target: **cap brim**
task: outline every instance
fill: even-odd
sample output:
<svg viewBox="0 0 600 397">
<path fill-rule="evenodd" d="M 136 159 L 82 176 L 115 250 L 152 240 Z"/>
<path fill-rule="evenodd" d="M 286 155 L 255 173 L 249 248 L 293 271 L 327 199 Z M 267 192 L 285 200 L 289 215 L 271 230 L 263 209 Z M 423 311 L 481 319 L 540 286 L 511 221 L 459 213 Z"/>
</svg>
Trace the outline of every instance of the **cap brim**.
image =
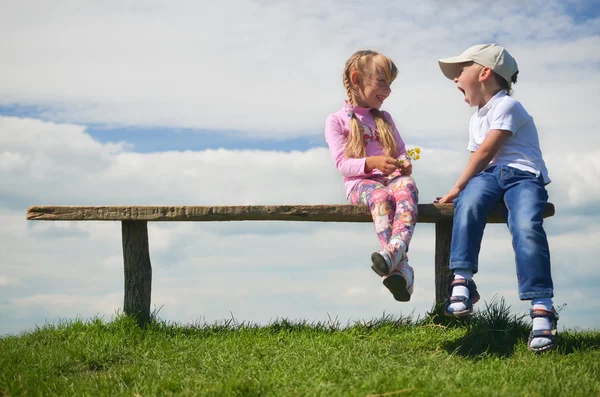
<svg viewBox="0 0 600 397">
<path fill-rule="evenodd" d="M 444 75 L 449 79 L 453 80 L 460 75 L 460 66 L 462 63 L 471 62 L 472 60 L 465 57 L 459 56 L 454 57 L 446 58 L 438 60 L 438 63 Z"/>
</svg>

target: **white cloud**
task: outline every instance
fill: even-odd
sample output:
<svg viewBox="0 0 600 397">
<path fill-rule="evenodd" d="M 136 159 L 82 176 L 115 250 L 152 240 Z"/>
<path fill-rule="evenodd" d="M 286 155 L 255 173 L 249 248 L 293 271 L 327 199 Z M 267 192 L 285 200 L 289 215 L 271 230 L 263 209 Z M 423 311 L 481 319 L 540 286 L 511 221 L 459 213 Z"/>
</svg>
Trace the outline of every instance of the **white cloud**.
<svg viewBox="0 0 600 397">
<path fill-rule="evenodd" d="M 49 316 L 56 317 L 61 317 L 68 313 L 72 315 L 81 312 L 82 307 L 90 317 L 96 314 L 101 314 L 114 312 L 114 308 L 121 304 L 122 297 L 119 293 L 114 293 L 106 296 L 88 296 L 65 294 L 48 294 L 34 295 L 23 298 L 18 298 L 11 300 L 11 304 L 21 315 L 25 315 L 29 310 L 39 310 L 41 307 Z"/>
<path fill-rule="evenodd" d="M 466 162 L 466 126 L 471 113 L 453 84 L 441 75 L 436 59 L 456 54 L 476 42 L 496 41 L 507 46 L 519 62 L 521 70 L 514 94 L 535 118 L 553 183 L 547 187 L 558 214 L 545 222 L 550 239 L 558 303 L 568 303 L 562 325 L 600 328 L 594 257 L 598 257 L 598 164 L 600 135 L 595 133 L 600 86 L 598 45 L 598 18 L 580 22 L 567 15 L 561 1 L 463 1 L 447 5 L 435 0 L 363 3 L 341 2 L 244 1 L 218 2 L 115 0 L 87 2 L 25 0 L 4 5 L 0 14 L 2 69 L 0 76 L 0 105 L 39 109 L 41 119 L 0 117 L 0 333 L 18 331 L 52 318 L 114 314 L 122 302 L 123 277 L 120 226 L 118 222 L 26 222 L 25 207 L 36 204 L 154 204 L 158 205 L 313 204 L 344 203 L 342 183 L 325 147 L 288 153 L 259 150 L 213 150 L 135 154 L 125 135 L 120 143 L 102 144 L 86 134 L 84 124 L 186 127 L 197 129 L 237 130 L 239 135 L 280 139 L 322 134 L 325 117 L 339 107 L 344 96 L 340 75 L 344 62 L 354 50 L 368 47 L 387 53 L 401 69 L 385 108 L 392 113 L 408 146 L 422 146 L 424 156 L 414 166 L 422 202 L 429 202 L 449 189 Z M 433 301 L 433 226 L 419 224 L 409 253 L 417 274 L 414 298 L 407 304 L 396 304 L 369 268 L 369 254 L 378 244 L 370 224 L 248 223 L 151 223 L 149 230 L 154 275 L 153 302 L 165 319 L 187 322 L 202 318 L 209 321 L 233 315 L 241 320 L 264 322 L 277 317 L 327 320 L 328 314 L 344 319 L 366 319 L 386 313 L 424 314 Z M 487 227 L 478 282 L 485 300 L 500 292 L 520 312 L 528 306 L 518 301 L 509 235 L 504 226 Z"/>
<path fill-rule="evenodd" d="M 0 179 L 13 182 L 2 186 L 2 198 L 27 197 L 0 211 L 0 282 L 0 310 L 3 319 L 15 319 L 0 326 L 0 332 L 14 332 L 58 318 L 89 317 L 100 314 L 109 319 L 122 305 L 123 276 L 120 228 L 119 222 L 29 222 L 24 219 L 27 204 L 232 204 L 344 203 L 342 182 L 325 148 L 289 153 L 246 150 L 216 150 L 143 154 L 127 152 L 123 146 L 97 143 L 87 136 L 83 127 L 7 117 L 0 118 L 0 147 L 27 162 L 0 170 Z M 200 320 L 213 321 L 234 315 L 240 321 L 266 322 L 278 317 L 326 321 L 329 314 L 343 322 L 378 317 L 383 313 L 425 315 L 434 299 L 434 226 L 418 224 L 409 254 L 417 275 L 414 298 L 407 304 L 396 304 L 369 267 L 369 255 L 379 245 L 370 224 L 229 222 L 225 223 L 150 223 L 149 232 L 153 274 L 153 309 L 162 307 L 160 315 L 167 320 L 186 322 Z M 558 172 L 552 185 L 566 192 L 555 196 L 557 215 L 546 222 L 556 274 L 557 301 L 570 303 L 563 325 L 599 328 L 598 316 L 578 315 L 587 309 L 596 312 L 594 291 L 587 285 L 594 281 L 598 234 L 593 218 L 564 215 L 565 210 L 592 204 L 598 195 L 595 185 L 576 181 L 567 173 Z M 481 272 L 477 280 L 484 298 L 489 301 L 495 293 L 503 293 L 516 310 L 527 311 L 527 305 L 518 301 L 510 237 L 504 225 L 488 226 L 481 254 Z M 467 158 L 464 151 L 424 148 L 422 159 L 415 163 L 415 176 L 421 191 L 422 202 L 428 202 L 451 186 Z M 596 153 L 551 158 L 550 168 L 593 170 Z M 45 158 L 44 178 L 39 178 L 39 158 Z M 29 130 L 29 136 L 14 132 Z M 83 151 L 81 142 L 89 142 Z"/>
<path fill-rule="evenodd" d="M 542 125 L 557 126 L 552 135 L 562 136 L 566 128 L 581 141 L 586 133 L 592 132 L 600 82 L 597 66 L 598 54 L 588 49 L 599 47 L 597 20 L 579 23 L 564 13 L 567 6 L 560 1 L 463 2 L 448 5 L 437 1 L 377 1 L 366 7 L 359 3 L 307 1 L 236 1 L 200 3 L 187 0 L 164 2 L 131 1 L 83 2 L 69 1 L 52 4 L 37 0 L 25 0 L 6 4 L 0 17 L 1 52 L 6 60 L 0 79 L 1 102 L 42 107 L 48 119 L 72 122 L 223 129 L 278 138 L 320 134 L 326 115 L 340 107 L 344 94 L 340 76 L 345 60 L 357 49 L 371 47 L 392 56 L 402 71 L 386 106 L 410 131 L 427 131 L 427 135 L 455 135 L 464 130 L 466 109 L 452 83 L 442 76 L 435 61 L 441 57 L 453 55 L 477 41 L 499 41 L 511 48 L 522 68 L 516 92 Z"/>
<path fill-rule="evenodd" d="M 21 285 L 22 283 L 20 279 L 14 277 L 10 277 L 6 276 L 0 274 L 0 286 L 17 285 Z"/>
</svg>

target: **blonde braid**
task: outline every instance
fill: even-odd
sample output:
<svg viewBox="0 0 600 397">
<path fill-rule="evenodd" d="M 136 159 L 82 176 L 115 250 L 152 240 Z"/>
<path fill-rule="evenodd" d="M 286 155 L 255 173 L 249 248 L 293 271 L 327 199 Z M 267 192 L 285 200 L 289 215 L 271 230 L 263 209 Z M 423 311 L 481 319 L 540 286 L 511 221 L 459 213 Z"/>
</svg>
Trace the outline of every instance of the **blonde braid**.
<svg viewBox="0 0 600 397">
<path fill-rule="evenodd" d="M 393 130 L 390 124 L 385 119 L 382 112 L 378 109 L 371 109 L 371 112 L 374 118 L 376 125 L 378 131 L 380 136 L 381 142 L 380 142 L 387 156 L 396 157 L 400 154 L 396 152 L 397 146 L 394 135 Z"/>
<path fill-rule="evenodd" d="M 365 157 L 366 153 L 366 149 L 364 143 L 360 129 L 360 124 L 355 114 L 353 112 L 349 121 L 350 127 L 350 132 L 347 141 L 345 152 L 346 157 L 355 158 Z M 353 65 L 359 57 L 353 57 L 347 62 L 343 77 L 344 85 L 347 93 L 348 99 L 351 105 L 356 105 L 350 82 L 349 76 L 348 75 Z"/>
<path fill-rule="evenodd" d="M 350 121 L 350 131 L 347 144 L 345 150 L 346 157 L 353 158 L 360 158 L 366 156 L 366 149 L 360 124 L 355 114 L 352 114 Z M 363 56 L 372 56 L 377 54 L 376 52 L 368 50 L 363 51 L 358 51 L 351 56 L 346 63 L 343 75 L 343 80 L 349 101 L 351 105 L 356 105 L 354 98 L 354 91 L 352 88 L 350 80 L 350 75 L 354 70 L 359 69 L 357 65 Z"/>
<path fill-rule="evenodd" d="M 343 77 L 343 81 L 350 104 L 355 106 L 355 89 L 351 86 L 350 75 L 354 70 L 358 70 L 361 75 L 365 73 L 364 69 L 374 60 L 377 65 L 382 67 L 386 70 L 391 81 L 395 79 L 397 72 L 397 68 L 389 58 L 374 51 L 366 50 L 354 53 L 347 61 L 344 70 Z M 386 154 L 391 157 L 395 157 L 400 154 L 396 152 L 397 146 L 391 124 L 386 121 L 381 111 L 377 109 L 371 109 L 380 138 L 380 143 Z M 351 114 L 350 129 L 345 150 L 346 157 L 351 158 L 360 158 L 366 156 L 366 148 L 359 122 L 355 114 Z M 363 62 L 361 62 L 363 57 L 368 58 Z"/>
</svg>

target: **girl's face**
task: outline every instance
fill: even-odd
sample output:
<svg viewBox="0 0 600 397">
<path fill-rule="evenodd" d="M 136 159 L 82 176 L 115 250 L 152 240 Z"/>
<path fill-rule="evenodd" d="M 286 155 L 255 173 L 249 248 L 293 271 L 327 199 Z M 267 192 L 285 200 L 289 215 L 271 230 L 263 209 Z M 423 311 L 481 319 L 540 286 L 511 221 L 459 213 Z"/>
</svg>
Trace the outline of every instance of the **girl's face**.
<svg viewBox="0 0 600 397">
<path fill-rule="evenodd" d="M 476 106 L 481 107 L 486 104 L 482 90 L 483 85 L 480 79 L 481 72 L 483 68 L 481 65 L 475 63 L 461 64 L 459 76 L 454 79 L 458 89 L 464 94 L 464 99 L 471 107 Z"/>
<path fill-rule="evenodd" d="M 362 107 L 379 109 L 382 105 L 384 101 L 391 93 L 390 83 L 387 80 L 386 74 L 381 67 L 377 67 L 375 71 L 369 75 L 358 77 L 358 72 L 354 72 L 352 77 L 356 76 L 356 83 L 358 87 L 357 93 L 355 98 L 357 105 Z"/>
</svg>

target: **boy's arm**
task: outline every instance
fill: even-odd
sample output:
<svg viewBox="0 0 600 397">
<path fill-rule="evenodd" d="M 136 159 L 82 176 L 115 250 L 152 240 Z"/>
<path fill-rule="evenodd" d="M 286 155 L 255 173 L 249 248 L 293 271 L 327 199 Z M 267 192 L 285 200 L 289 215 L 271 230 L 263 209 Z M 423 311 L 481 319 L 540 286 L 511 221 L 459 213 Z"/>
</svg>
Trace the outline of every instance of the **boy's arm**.
<svg viewBox="0 0 600 397">
<path fill-rule="evenodd" d="M 452 202 L 460 193 L 465 187 L 470 179 L 484 169 L 494 157 L 501 146 L 513 133 L 508 130 L 503 130 L 495 129 L 489 131 L 484 141 L 476 151 L 472 152 L 468 163 L 465 169 L 448 193 L 442 197 L 437 199 L 437 202 L 442 203 Z"/>
</svg>

